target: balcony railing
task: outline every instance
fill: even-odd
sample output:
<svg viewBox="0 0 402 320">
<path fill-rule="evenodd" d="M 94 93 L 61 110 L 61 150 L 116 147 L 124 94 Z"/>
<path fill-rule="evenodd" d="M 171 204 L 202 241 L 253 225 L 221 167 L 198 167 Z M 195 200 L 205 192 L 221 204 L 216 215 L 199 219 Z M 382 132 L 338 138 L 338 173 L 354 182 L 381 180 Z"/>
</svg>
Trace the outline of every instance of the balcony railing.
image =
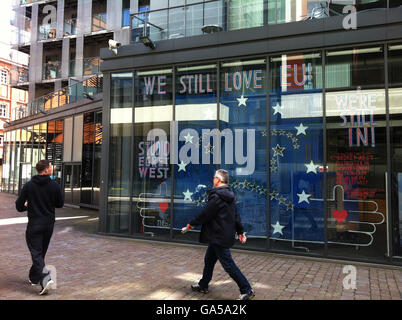
<svg viewBox="0 0 402 320">
<path fill-rule="evenodd" d="M 102 61 L 99 57 L 91 57 L 89 58 L 84 58 L 83 61 L 83 70 L 82 74 L 77 74 L 75 69 L 76 63 L 77 65 L 77 60 L 71 60 L 70 63 L 69 76 L 71 77 L 88 76 L 100 73 L 100 65 Z"/>
<path fill-rule="evenodd" d="M 28 114 L 28 108 L 25 104 L 24 106 L 19 106 L 13 109 L 11 119 L 11 121 L 13 121 L 21 119 L 27 116 Z"/>
<path fill-rule="evenodd" d="M 139 42 L 140 37 L 147 35 L 152 41 L 164 40 L 199 35 L 220 31 L 226 31 L 256 27 L 273 24 L 278 24 L 315 19 L 320 19 L 348 14 L 343 12 L 345 6 L 355 3 L 355 7 L 358 12 L 396 7 L 402 5 L 401 0 L 374 0 L 370 2 L 365 1 L 333 0 L 324 1 L 310 0 L 301 1 L 267 0 L 249 0 L 246 5 L 240 1 L 213 0 L 199 1 L 200 2 L 163 9 L 143 11 L 131 15 L 132 42 Z"/>
<path fill-rule="evenodd" d="M 102 75 L 98 75 L 72 85 L 63 88 L 59 90 L 43 96 L 38 98 L 33 101 L 28 105 L 29 115 L 34 115 L 40 113 L 46 113 L 47 110 L 51 110 L 80 100 L 85 98 L 90 99 L 97 94 L 103 92 L 103 79 Z"/>
<path fill-rule="evenodd" d="M 49 80 L 61 78 L 61 62 L 59 61 L 51 61 L 43 64 L 42 75 L 42 80 Z"/>
<path fill-rule="evenodd" d="M 92 57 L 88 58 L 84 58 L 83 63 L 83 76 L 87 76 L 99 73 L 100 71 L 100 65 L 102 61 L 99 57 Z"/>
<path fill-rule="evenodd" d="M 76 18 L 72 18 L 64 21 L 64 35 L 66 36 L 73 35 L 77 35 L 77 20 Z"/>
<path fill-rule="evenodd" d="M 29 82 L 29 72 L 28 67 L 16 66 L 12 66 L 10 76 L 10 82 L 12 86 L 13 86 Z"/>
<path fill-rule="evenodd" d="M 29 31 L 21 30 L 14 28 L 13 28 L 11 32 L 11 37 L 12 35 L 11 42 L 14 45 L 25 45 L 29 44 L 31 39 L 31 35 Z"/>
<path fill-rule="evenodd" d="M 211 0 L 213 1 L 198 2 L 190 5 L 173 7 L 166 9 L 147 11 L 131 15 L 132 42 L 138 42 L 141 36 L 148 35 L 152 41 L 154 41 L 199 35 L 204 34 L 203 27 L 209 25 L 216 26 L 218 30 L 226 30 L 226 23 L 223 10 L 226 2 L 223 0 Z"/>
<path fill-rule="evenodd" d="M 97 13 L 95 14 L 93 14 L 92 21 L 92 32 L 98 32 L 96 31 L 106 30 L 107 13 Z"/>
<path fill-rule="evenodd" d="M 48 2 L 57 1 L 55 0 L 50 0 L 46 1 L 42 0 L 19 0 L 19 4 L 21 5 L 25 5 L 32 4 L 38 2 Z"/>
<path fill-rule="evenodd" d="M 46 25 L 40 25 L 38 29 L 38 36 L 39 40 L 43 40 L 52 39 L 56 38 L 56 27 L 52 25 L 48 24 L 44 24 Z"/>
</svg>

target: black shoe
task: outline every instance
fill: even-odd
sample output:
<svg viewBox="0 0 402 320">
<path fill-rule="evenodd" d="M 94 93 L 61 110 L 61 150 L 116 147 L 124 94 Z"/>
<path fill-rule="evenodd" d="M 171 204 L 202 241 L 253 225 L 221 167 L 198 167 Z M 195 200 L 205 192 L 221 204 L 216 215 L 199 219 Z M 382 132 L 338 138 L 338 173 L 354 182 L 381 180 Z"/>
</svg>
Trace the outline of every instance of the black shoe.
<svg viewBox="0 0 402 320">
<path fill-rule="evenodd" d="M 240 295 L 238 300 L 250 300 L 254 298 L 255 296 L 255 294 L 253 290 L 251 289 L 248 293 L 242 294 Z"/>
<path fill-rule="evenodd" d="M 194 291 L 195 291 L 205 294 L 209 293 L 208 289 L 206 288 L 202 288 L 197 284 L 195 285 L 191 285 L 191 289 Z"/>
</svg>

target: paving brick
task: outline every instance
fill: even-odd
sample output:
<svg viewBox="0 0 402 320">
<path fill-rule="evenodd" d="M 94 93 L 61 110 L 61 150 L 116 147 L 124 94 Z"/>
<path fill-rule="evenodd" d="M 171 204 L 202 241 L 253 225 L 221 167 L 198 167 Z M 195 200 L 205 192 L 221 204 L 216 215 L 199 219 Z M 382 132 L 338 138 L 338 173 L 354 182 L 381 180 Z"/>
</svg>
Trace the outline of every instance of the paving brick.
<svg viewBox="0 0 402 320">
<path fill-rule="evenodd" d="M 31 261 L 25 241 L 25 224 L 0 225 L 0 247 L 5 249 L 0 250 L 0 299 L 42 299 L 47 300 L 120 299 L 124 300 L 137 299 L 178 299 L 195 300 L 238 299 L 239 291 L 236 285 L 224 271 L 220 264 L 216 265 L 213 279 L 210 285 L 210 293 L 206 295 L 191 291 L 190 286 L 202 276 L 205 247 L 136 241 L 96 235 L 97 221 L 82 219 L 57 221 L 46 259 L 47 264 L 54 265 L 57 269 L 57 289 L 53 290 L 46 296 L 38 296 L 39 289 L 27 285 L 27 278 Z M 342 269 L 346 264 L 287 257 L 272 254 L 232 251 L 233 258 L 254 287 L 257 294 L 255 299 L 274 300 L 280 299 L 303 300 L 326 299 L 331 300 L 402 299 L 402 268 L 386 268 L 357 266 L 357 290 L 344 290 Z M 0 219 L 22 217 L 14 210 L 15 195 L 0 193 Z M 65 217 L 89 215 L 91 219 L 98 212 L 80 209 L 64 208 L 57 210 L 57 215 Z"/>
</svg>

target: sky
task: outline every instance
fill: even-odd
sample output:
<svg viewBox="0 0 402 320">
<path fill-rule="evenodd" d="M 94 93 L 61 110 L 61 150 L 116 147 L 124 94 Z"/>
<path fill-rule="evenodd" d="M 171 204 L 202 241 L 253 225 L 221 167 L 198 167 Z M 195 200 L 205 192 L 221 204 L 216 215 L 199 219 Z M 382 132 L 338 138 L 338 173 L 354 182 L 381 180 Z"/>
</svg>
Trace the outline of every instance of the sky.
<svg viewBox="0 0 402 320">
<path fill-rule="evenodd" d="M 12 0 L 1 0 L 0 15 L 0 28 L 1 32 L 0 41 L 2 43 L 8 44 L 11 40 L 11 31 L 10 22 L 12 15 L 12 10 L 11 8 Z"/>
<path fill-rule="evenodd" d="M 0 58 L 11 59 L 20 63 L 27 64 L 28 62 L 26 55 L 17 51 L 11 49 L 11 45 L 14 36 L 12 32 L 13 27 L 9 26 L 13 16 L 12 5 L 13 0 L 1 0 L 0 13 Z"/>
</svg>

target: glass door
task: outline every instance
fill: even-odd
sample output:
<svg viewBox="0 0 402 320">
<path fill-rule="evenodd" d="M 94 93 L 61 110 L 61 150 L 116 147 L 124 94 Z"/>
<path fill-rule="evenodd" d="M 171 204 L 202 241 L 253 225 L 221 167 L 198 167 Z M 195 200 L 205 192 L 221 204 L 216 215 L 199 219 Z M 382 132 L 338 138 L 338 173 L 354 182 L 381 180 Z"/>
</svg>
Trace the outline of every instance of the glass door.
<svg viewBox="0 0 402 320">
<path fill-rule="evenodd" d="M 68 204 L 78 206 L 81 200 L 81 164 L 69 163 L 71 164 L 64 164 L 64 173 L 63 178 L 64 194 L 65 204 Z"/>
<path fill-rule="evenodd" d="M 72 165 L 68 164 L 67 166 L 65 163 L 64 168 L 64 174 L 63 178 L 64 184 L 64 195 L 65 203 L 68 204 L 72 204 Z"/>
<path fill-rule="evenodd" d="M 19 193 L 24 185 L 31 179 L 32 172 L 32 164 L 30 163 L 20 163 L 19 178 L 19 185 L 18 187 Z"/>
<path fill-rule="evenodd" d="M 402 133 L 402 71 L 402 43 L 389 44 L 388 51 L 389 88 L 388 92 L 389 98 L 390 135 L 391 153 L 391 203 L 391 216 L 392 232 L 391 237 L 393 251 L 392 255 L 402 257 L 402 142 L 400 138 Z"/>
<path fill-rule="evenodd" d="M 72 200 L 72 204 L 79 206 L 81 199 L 81 164 L 76 164 L 72 166 L 73 171 L 72 180 L 72 196 L 73 194 Z"/>
</svg>

